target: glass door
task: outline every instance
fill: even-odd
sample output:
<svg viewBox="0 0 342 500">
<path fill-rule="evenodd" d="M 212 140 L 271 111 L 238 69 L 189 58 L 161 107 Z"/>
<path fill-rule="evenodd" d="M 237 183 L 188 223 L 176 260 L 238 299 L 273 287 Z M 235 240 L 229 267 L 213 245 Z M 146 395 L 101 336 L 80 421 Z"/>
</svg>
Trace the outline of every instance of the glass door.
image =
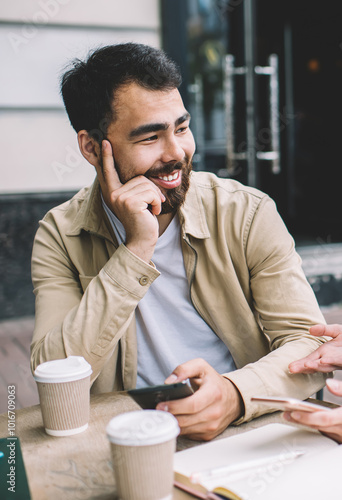
<svg viewBox="0 0 342 500">
<path fill-rule="evenodd" d="M 174 24 L 170 24 L 171 13 L 164 20 L 169 35 L 164 37 L 164 47 L 180 64 L 185 80 L 182 90 L 183 97 L 193 117 L 192 126 L 197 145 L 194 161 L 194 169 L 211 171 L 222 177 L 230 177 L 265 191 L 276 200 L 279 210 L 290 230 L 298 240 L 337 242 L 342 240 L 342 212 L 340 198 L 339 171 L 342 166 L 342 149 L 340 145 L 342 134 L 342 2 L 333 0 L 325 4 L 317 0 L 288 0 L 284 2 L 269 0 L 164 0 L 162 4 L 164 15 L 168 8 L 174 17 Z"/>
</svg>

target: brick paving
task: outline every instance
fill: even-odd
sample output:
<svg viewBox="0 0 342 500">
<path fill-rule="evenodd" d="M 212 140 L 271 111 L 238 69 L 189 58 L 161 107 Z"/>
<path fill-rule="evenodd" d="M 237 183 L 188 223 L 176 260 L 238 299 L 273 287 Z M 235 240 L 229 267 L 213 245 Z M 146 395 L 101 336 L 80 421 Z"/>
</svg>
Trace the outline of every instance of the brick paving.
<svg viewBox="0 0 342 500">
<path fill-rule="evenodd" d="M 39 400 L 36 385 L 31 373 L 29 360 L 30 346 L 34 324 L 34 317 L 27 317 L 16 320 L 9 320 L 0 322 L 0 413 L 7 412 L 7 389 L 9 385 L 16 385 L 16 409 L 38 404 Z M 322 311 L 328 323 L 338 323 L 342 324 L 342 304 L 323 308 L 322 306 Z M 326 390 L 324 390 L 324 400 L 341 404 L 341 400 L 333 396 Z M 342 380 L 342 371 L 336 373 L 336 377 Z"/>
</svg>

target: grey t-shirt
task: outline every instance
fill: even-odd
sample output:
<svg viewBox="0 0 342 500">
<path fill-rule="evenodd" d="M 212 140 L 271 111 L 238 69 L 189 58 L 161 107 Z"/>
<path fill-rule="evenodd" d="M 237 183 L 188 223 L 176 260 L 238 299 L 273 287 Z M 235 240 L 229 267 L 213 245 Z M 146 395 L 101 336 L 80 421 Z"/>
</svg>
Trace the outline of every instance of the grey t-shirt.
<svg viewBox="0 0 342 500">
<path fill-rule="evenodd" d="M 137 388 L 149 385 L 163 384 L 165 380 L 179 364 L 199 357 L 205 359 L 218 373 L 224 373 L 237 369 L 229 350 L 226 346 L 201 317 L 192 304 L 190 299 L 188 282 L 185 271 L 183 256 L 181 248 L 181 238 L 180 223 L 176 215 L 165 231 L 158 239 L 152 260 L 161 275 L 153 282 L 145 296 L 140 301 L 136 309 L 138 361 Z M 119 243 L 125 242 L 125 230 L 118 218 L 113 214 L 103 201 L 104 208 L 109 218 Z"/>
</svg>

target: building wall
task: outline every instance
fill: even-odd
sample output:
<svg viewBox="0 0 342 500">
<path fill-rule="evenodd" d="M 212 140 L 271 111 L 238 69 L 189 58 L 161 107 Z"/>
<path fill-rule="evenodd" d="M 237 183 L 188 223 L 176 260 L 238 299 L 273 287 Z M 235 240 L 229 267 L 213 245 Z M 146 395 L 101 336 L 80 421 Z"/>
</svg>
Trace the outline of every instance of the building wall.
<svg viewBox="0 0 342 500">
<path fill-rule="evenodd" d="M 80 188 L 91 183 L 94 177 L 94 169 L 83 158 L 79 152 L 75 133 L 68 121 L 59 92 L 59 80 L 69 61 L 78 57 L 83 58 L 90 50 L 103 45 L 133 41 L 160 47 L 160 23 L 159 0 L 76 0 L 18 0 L 14 2 L 2 2 L 0 6 L 0 65 L 0 130 L 2 158 L 0 165 L 0 319 L 33 314 L 34 304 L 30 275 L 30 257 L 33 239 L 39 220 L 48 209 L 66 200 Z"/>
</svg>

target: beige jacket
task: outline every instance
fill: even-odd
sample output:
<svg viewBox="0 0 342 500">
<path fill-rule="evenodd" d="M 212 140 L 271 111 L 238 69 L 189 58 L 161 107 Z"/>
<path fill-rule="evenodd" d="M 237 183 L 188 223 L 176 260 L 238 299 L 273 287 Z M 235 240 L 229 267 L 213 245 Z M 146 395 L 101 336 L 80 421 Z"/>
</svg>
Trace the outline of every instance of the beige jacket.
<svg viewBox="0 0 342 500">
<path fill-rule="evenodd" d="M 312 291 L 302 271 L 300 258 L 294 248 L 294 243 L 283 223 L 272 200 L 264 193 L 231 180 L 221 179 L 210 173 L 192 173 L 191 186 L 184 205 L 179 212 L 182 229 L 182 247 L 192 302 L 197 311 L 229 348 L 238 369 L 226 375 L 239 389 L 245 404 L 245 414 L 239 423 L 264 413 L 265 409 L 249 401 L 252 395 L 289 395 L 303 399 L 309 397 L 324 385 L 324 375 L 290 375 L 287 368 L 289 363 L 315 350 L 323 341 L 308 335 L 308 327 L 324 320 Z M 102 208 L 99 185 L 97 179 L 91 188 L 84 188 L 69 201 L 51 210 L 40 223 L 34 244 L 32 262 L 32 275 L 36 300 L 36 322 L 31 351 L 32 370 L 42 362 L 71 355 L 82 355 L 92 366 L 92 392 L 104 392 L 136 387 L 137 349 L 134 313 L 136 306 L 159 274 L 157 269 L 139 259 L 123 245 L 118 246 L 109 221 Z"/>
</svg>

